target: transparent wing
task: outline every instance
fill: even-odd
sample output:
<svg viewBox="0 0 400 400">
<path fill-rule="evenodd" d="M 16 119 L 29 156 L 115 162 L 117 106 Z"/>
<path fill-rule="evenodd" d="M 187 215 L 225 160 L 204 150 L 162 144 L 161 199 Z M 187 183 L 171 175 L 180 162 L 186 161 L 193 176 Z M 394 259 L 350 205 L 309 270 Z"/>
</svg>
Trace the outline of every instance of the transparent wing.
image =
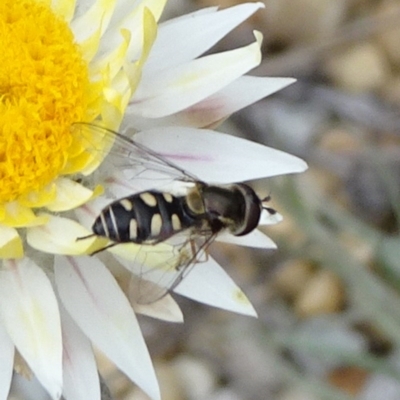
<svg viewBox="0 0 400 400">
<path fill-rule="evenodd" d="M 129 285 L 129 296 L 131 301 L 138 304 L 150 304 L 162 299 L 165 295 L 174 290 L 187 275 L 195 265 L 207 260 L 207 250 L 209 246 L 214 240 L 216 235 L 210 233 L 207 235 L 193 235 L 189 237 L 182 235 L 173 238 L 173 243 L 169 242 L 161 243 L 153 246 L 149 245 L 138 246 L 137 252 L 134 262 L 128 263 L 119 258 L 124 265 L 134 274 Z"/>
<path fill-rule="evenodd" d="M 145 146 L 135 142 L 134 137 L 130 137 L 97 125 L 82 123 L 77 123 L 72 126 L 74 136 L 79 137 L 81 146 L 80 153 L 90 156 L 85 161 L 85 170 L 88 175 L 97 169 L 100 164 L 112 163 L 112 170 L 118 170 L 106 187 L 118 198 L 139 191 L 151 189 L 163 189 L 172 182 L 187 183 L 187 187 L 181 185 L 182 193 L 186 193 L 187 188 L 196 184 L 200 180 Z M 186 231 L 176 235 L 166 241 L 152 245 L 145 245 L 118 243 L 111 249 L 116 255 L 126 253 L 120 260 L 123 265 L 134 273 L 137 278 L 133 278 L 130 283 L 130 294 L 131 300 L 139 304 L 150 304 L 160 299 L 175 288 L 189 272 L 194 265 L 206 259 L 206 250 L 216 237 L 210 232 L 196 232 L 195 234 Z M 123 187 L 123 183 L 116 182 L 123 173 L 124 178 L 120 181 L 128 179 L 132 183 L 132 187 L 125 187 L 128 193 L 123 193 L 118 189 L 113 189 L 112 185 Z"/>
<path fill-rule="evenodd" d="M 112 171 L 117 171 L 118 175 L 130 181 L 135 180 L 135 184 L 142 190 L 159 187 L 175 180 L 186 182 L 198 181 L 199 179 L 145 146 L 134 141 L 134 134 L 131 138 L 125 135 L 94 124 L 86 123 L 74 123 L 72 126 L 73 135 L 79 138 L 81 147 L 80 153 L 84 153 L 87 157 L 85 171 L 85 175 L 88 175 L 97 169 L 100 164 L 112 164 Z M 140 187 L 140 181 L 152 182 L 151 184 Z"/>
</svg>

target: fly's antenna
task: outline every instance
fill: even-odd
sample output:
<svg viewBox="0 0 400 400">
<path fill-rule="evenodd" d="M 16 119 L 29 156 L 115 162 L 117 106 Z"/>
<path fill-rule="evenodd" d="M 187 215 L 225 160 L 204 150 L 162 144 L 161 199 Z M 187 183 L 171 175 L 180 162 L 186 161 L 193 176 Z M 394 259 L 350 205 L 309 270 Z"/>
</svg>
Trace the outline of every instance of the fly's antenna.
<svg viewBox="0 0 400 400">
<path fill-rule="evenodd" d="M 268 206 L 267 203 L 269 203 L 271 200 L 271 196 L 269 193 L 267 196 L 262 199 L 261 200 L 262 209 L 267 211 L 270 215 L 274 215 L 278 212 L 276 210 Z"/>
<path fill-rule="evenodd" d="M 262 199 L 261 200 L 262 203 L 271 201 L 271 199 L 272 199 L 270 195 L 268 195 Z"/>
<path fill-rule="evenodd" d="M 76 238 L 76 242 L 77 241 L 88 239 L 96 236 L 96 234 L 92 234 L 85 236 Z"/>
</svg>

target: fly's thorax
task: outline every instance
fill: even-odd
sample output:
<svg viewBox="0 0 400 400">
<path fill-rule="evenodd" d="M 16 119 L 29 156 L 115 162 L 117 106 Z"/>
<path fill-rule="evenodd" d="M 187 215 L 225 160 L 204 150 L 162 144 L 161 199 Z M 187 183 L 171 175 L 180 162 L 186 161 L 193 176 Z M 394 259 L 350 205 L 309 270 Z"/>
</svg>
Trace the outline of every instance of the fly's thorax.
<svg viewBox="0 0 400 400">
<path fill-rule="evenodd" d="M 203 191 L 207 186 L 199 182 L 196 186 L 187 191 L 185 198 L 186 206 L 189 213 L 195 216 L 202 216 L 206 213 L 205 206 L 203 196 Z"/>
<path fill-rule="evenodd" d="M 210 220 L 210 224 L 220 230 L 224 228 L 229 230 L 232 234 L 237 236 L 244 235 L 252 231 L 258 226 L 262 208 L 261 201 L 254 191 L 246 184 L 239 183 L 225 186 L 212 186 L 214 185 L 205 186 L 202 191 L 202 197 L 207 216 Z"/>
</svg>

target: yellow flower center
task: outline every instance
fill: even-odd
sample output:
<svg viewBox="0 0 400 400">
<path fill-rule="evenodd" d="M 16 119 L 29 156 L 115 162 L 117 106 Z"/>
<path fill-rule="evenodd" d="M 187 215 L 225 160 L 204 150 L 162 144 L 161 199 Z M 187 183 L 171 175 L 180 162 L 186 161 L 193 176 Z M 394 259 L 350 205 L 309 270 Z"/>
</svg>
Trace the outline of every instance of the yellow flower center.
<svg viewBox="0 0 400 400">
<path fill-rule="evenodd" d="M 85 120 L 88 103 L 89 74 L 87 65 L 83 59 L 78 46 L 74 42 L 74 37 L 67 24 L 53 13 L 49 6 L 36 0 L 1 0 L 0 9 L 0 173 L 0 205 L 40 190 L 52 181 L 63 169 L 67 162 L 71 145 L 73 141 L 70 128 L 72 123 Z"/>
</svg>

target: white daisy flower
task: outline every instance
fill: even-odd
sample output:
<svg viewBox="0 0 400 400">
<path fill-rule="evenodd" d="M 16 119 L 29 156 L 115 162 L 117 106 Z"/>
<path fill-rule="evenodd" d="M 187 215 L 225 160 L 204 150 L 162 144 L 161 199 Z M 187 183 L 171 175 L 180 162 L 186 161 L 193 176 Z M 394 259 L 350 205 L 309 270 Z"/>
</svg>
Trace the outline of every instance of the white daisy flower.
<svg viewBox="0 0 400 400">
<path fill-rule="evenodd" d="M 165 0 L 3 0 L 0 6 L 1 59 L 0 82 L 0 255 L 2 262 L 0 273 L 0 400 L 7 399 L 14 366 L 15 348 L 51 397 L 58 400 L 62 394 L 67 400 L 100 399 L 99 381 L 92 346 L 96 346 L 153 399 L 161 398 L 156 376 L 132 306 L 111 271 L 117 261 L 133 275 L 138 250 L 132 245 L 119 245 L 92 257 L 88 255 L 108 242 L 103 238 L 76 239 L 92 234 L 91 226 L 104 205 L 133 192 L 132 185 L 141 181 L 127 171 L 121 172 L 116 164 L 103 160 L 113 144 L 102 138 L 97 129 L 73 129 L 80 123 L 97 124 L 117 131 L 121 126 L 141 130 L 133 139 L 206 182 L 228 183 L 304 171 L 307 165 L 296 157 L 244 140 L 207 130 L 238 110 L 292 83 L 292 79 L 243 76 L 261 62 L 261 35 L 256 32 L 254 42 L 242 48 L 206 56 L 201 55 L 244 20 L 262 7 L 261 3 L 244 4 L 221 11 L 210 8 L 157 25 Z M 208 304 L 249 315 L 256 314 L 250 303 L 221 267 L 210 258 L 174 288 L 175 292 Z M 136 311 L 171 320 L 183 318 L 171 296 L 167 295 L 154 304 L 140 306 L 131 299 Z M 220 239 L 258 247 L 274 247 L 273 242 L 257 230 L 242 238 L 220 234 Z M 148 275 L 149 281 L 162 285 L 149 256 L 145 266 L 156 275 Z M 260 223 L 276 223 L 280 216 L 263 212 Z M 149 247 L 148 254 L 153 254 L 162 244 Z M 155 185 L 155 181 L 147 180 L 146 185 Z"/>
</svg>

